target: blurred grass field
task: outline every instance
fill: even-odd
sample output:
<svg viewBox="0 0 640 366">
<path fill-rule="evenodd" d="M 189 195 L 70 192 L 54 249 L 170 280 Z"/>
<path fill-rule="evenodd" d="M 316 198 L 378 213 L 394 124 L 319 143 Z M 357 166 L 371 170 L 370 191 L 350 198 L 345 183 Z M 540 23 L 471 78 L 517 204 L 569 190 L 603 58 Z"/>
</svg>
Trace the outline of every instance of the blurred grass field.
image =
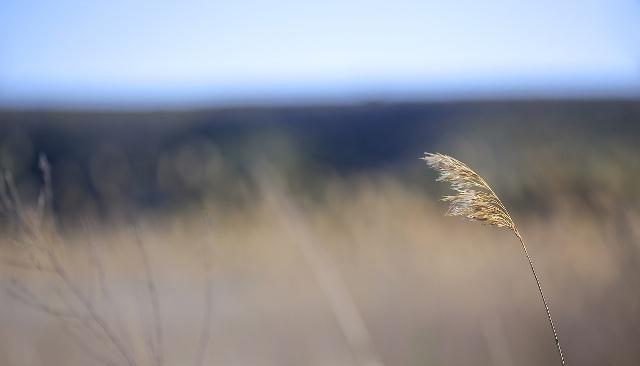
<svg viewBox="0 0 640 366">
<path fill-rule="evenodd" d="M 192 362 L 203 315 L 205 272 L 202 262 L 203 244 L 211 249 L 212 321 L 206 364 L 241 365 L 352 365 L 354 358 L 318 284 L 295 243 L 308 235 L 344 281 L 364 319 L 377 352 L 387 365 L 527 365 L 554 364 L 556 355 L 525 258 L 510 233 L 443 217 L 441 205 L 393 181 L 360 182 L 355 188 L 336 185 L 322 204 L 302 205 L 294 218 L 285 208 L 292 203 L 259 199 L 253 208 L 235 212 L 192 212 L 141 224 L 141 237 L 148 247 L 159 290 L 167 364 L 188 364 Z M 523 231 L 528 237 L 570 361 L 584 365 L 634 365 L 640 357 L 638 350 L 638 243 L 640 239 L 640 214 L 637 209 L 596 214 L 560 202 L 548 215 L 517 216 Z M 117 308 L 108 309 L 96 298 L 102 312 L 121 312 L 140 361 L 145 363 L 144 332 L 148 311 L 140 259 L 133 244 L 136 238 L 128 226 L 70 232 L 62 247 L 56 248 L 84 292 L 96 293 L 96 274 L 89 259 L 87 240 L 97 243 Z M 6 365 L 85 364 L 93 362 L 62 331 L 63 323 L 7 296 L 2 296 L 0 361 Z M 56 292 L 60 282 L 45 273 L 6 266 L 1 270 L 4 287 L 13 278 L 20 278 L 48 303 L 59 304 L 66 297 Z M 30 248 L 3 242 L 3 257 L 28 262 Z"/>
<path fill-rule="evenodd" d="M 149 346 L 156 325 L 148 293 L 148 278 L 138 244 L 143 243 L 158 295 L 164 365 L 194 365 L 204 348 L 203 365 L 360 365 L 362 353 L 370 353 L 384 365 L 539 365 L 559 364 L 546 318 L 524 255 L 512 233 L 443 216 L 447 206 L 437 199 L 446 188 L 432 183 L 436 175 L 418 160 L 424 150 L 447 152 L 468 162 L 494 186 L 510 209 L 527 241 L 550 304 L 569 365 L 637 365 L 640 360 L 640 197 L 635 190 L 640 179 L 636 126 L 637 105 L 631 103 L 624 114 L 615 108 L 595 108 L 591 122 L 555 124 L 554 119 L 567 114 L 547 112 L 548 122 L 529 125 L 499 120 L 481 122 L 487 117 L 512 113 L 468 111 L 454 115 L 467 121 L 435 124 L 390 135 L 394 128 L 380 122 L 378 134 L 367 134 L 363 123 L 347 140 L 322 139 L 310 132 L 302 138 L 290 129 L 216 139 L 223 132 L 191 134 L 172 145 L 162 138 L 179 135 L 176 123 L 164 137 L 149 132 L 148 140 L 114 130 L 123 140 L 90 137 L 67 126 L 58 135 L 15 129 L 3 136 L 3 167 L 12 169 L 25 208 L 34 206 L 41 181 L 33 162 L 39 150 L 49 154 L 53 171 L 55 233 L 26 237 L 14 218 L 5 212 L 0 247 L 0 365 L 49 365 L 126 364 L 100 332 L 81 323 L 49 315 L 33 304 L 42 303 L 57 309 L 83 309 L 57 276 L 33 263 L 47 264 L 41 253 L 53 252 L 80 290 L 95 306 L 95 311 L 114 327 L 138 365 L 156 364 Z M 367 347 L 356 349 L 334 304 L 346 295 L 366 328 Z M 375 143 L 386 139 L 411 142 L 399 150 L 387 144 L 378 152 Z M 21 301 L 11 294 L 21 285 L 38 301 Z M 111 299 L 102 292 L 96 257 L 103 268 Z M 379 164 L 373 161 L 386 152 L 394 158 Z M 326 278 L 347 292 L 334 294 Z M 613 111 L 612 125 L 597 124 Z M 364 152 L 356 157 L 349 155 L 360 146 Z M 151 126 L 136 125 L 142 131 L 154 131 Z M 515 115 L 536 115 L 518 109 Z M 55 139 L 76 144 L 52 144 Z"/>
</svg>

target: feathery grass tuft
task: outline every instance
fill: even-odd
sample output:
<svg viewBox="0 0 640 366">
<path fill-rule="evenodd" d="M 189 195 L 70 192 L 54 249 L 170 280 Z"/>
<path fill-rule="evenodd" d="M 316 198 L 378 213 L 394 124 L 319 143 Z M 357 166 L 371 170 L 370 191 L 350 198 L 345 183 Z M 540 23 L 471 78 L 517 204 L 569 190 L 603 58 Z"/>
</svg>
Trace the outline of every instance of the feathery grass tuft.
<svg viewBox="0 0 640 366">
<path fill-rule="evenodd" d="M 423 158 L 429 166 L 441 173 L 437 181 L 449 182 L 452 188 L 458 194 L 443 197 L 444 201 L 451 202 L 447 215 L 452 216 L 463 216 L 470 220 L 500 227 L 506 227 L 516 232 L 516 227 L 510 215 L 498 197 L 485 180 L 465 164 L 447 155 L 426 153 Z"/>
<path fill-rule="evenodd" d="M 426 153 L 421 159 L 425 161 L 427 165 L 439 172 L 438 181 L 449 182 L 456 195 L 443 196 L 443 201 L 450 202 L 450 206 L 447 212 L 448 216 L 461 216 L 470 220 L 493 226 L 509 228 L 517 237 L 521 244 L 537 285 L 551 328 L 562 365 L 565 365 L 563 354 L 549 308 L 531 258 L 521 235 L 506 208 L 497 195 L 483 178 L 461 161 L 447 155 L 436 153 Z"/>
</svg>

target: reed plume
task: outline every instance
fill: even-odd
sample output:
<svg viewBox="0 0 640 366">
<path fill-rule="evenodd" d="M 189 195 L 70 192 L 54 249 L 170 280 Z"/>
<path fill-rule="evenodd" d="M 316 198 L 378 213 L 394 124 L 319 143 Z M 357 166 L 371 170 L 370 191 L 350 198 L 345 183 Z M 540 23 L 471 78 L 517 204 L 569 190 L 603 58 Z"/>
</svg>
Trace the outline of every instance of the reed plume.
<svg viewBox="0 0 640 366">
<path fill-rule="evenodd" d="M 438 181 L 449 182 L 452 188 L 456 193 L 452 195 L 444 196 L 443 201 L 450 202 L 450 206 L 447 212 L 448 216 L 461 216 L 470 220 L 493 226 L 508 228 L 514 233 L 521 243 L 525 255 L 528 261 L 547 315 L 562 365 L 565 365 L 563 354 L 551 314 L 533 263 L 523 239 L 508 211 L 497 195 L 484 179 L 465 164 L 456 159 L 446 155 L 437 153 L 426 153 L 421 159 L 425 161 L 427 165 L 439 172 Z"/>
</svg>

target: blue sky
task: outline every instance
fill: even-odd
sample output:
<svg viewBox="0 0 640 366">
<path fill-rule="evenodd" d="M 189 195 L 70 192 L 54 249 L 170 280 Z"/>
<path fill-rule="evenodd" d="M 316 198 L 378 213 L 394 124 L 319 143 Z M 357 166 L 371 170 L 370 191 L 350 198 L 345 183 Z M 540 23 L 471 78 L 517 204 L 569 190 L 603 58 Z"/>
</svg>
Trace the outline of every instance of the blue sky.
<svg viewBox="0 0 640 366">
<path fill-rule="evenodd" d="M 245 0 L 209 1 L 121 0 L 101 1 L 79 0 L 19 0 L 2 2 L 0 9 L 0 104 L 35 106 L 64 105 L 188 105 L 212 103 L 347 101 L 391 99 L 432 99 L 545 96 L 579 96 L 640 95 L 640 2 L 633 0 L 503 0 L 433 1 L 429 0 L 361 1 L 337 0 L 309 1 Z"/>
</svg>

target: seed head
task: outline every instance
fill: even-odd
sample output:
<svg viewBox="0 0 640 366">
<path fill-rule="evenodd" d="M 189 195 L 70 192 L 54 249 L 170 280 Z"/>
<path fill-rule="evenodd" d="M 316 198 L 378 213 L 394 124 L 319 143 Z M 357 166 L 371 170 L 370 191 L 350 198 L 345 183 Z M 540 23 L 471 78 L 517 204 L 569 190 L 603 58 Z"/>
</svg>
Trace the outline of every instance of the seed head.
<svg viewBox="0 0 640 366">
<path fill-rule="evenodd" d="M 449 182 L 456 194 L 443 197 L 443 201 L 449 202 L 450 206 L 447 212 L 447 216 L 461 216 L 470 220 L 494 226 L 509 228 L 517 234 L 517 230 L 513 221 L 508 212 L 498 197 L 483 178 L 465 164 L 456 159 L 449 156 L 437 153 L 426 153 L 421 159 L 425 161 L 427 165 L 439 172 L 438 181 Z"/>
</svg>

